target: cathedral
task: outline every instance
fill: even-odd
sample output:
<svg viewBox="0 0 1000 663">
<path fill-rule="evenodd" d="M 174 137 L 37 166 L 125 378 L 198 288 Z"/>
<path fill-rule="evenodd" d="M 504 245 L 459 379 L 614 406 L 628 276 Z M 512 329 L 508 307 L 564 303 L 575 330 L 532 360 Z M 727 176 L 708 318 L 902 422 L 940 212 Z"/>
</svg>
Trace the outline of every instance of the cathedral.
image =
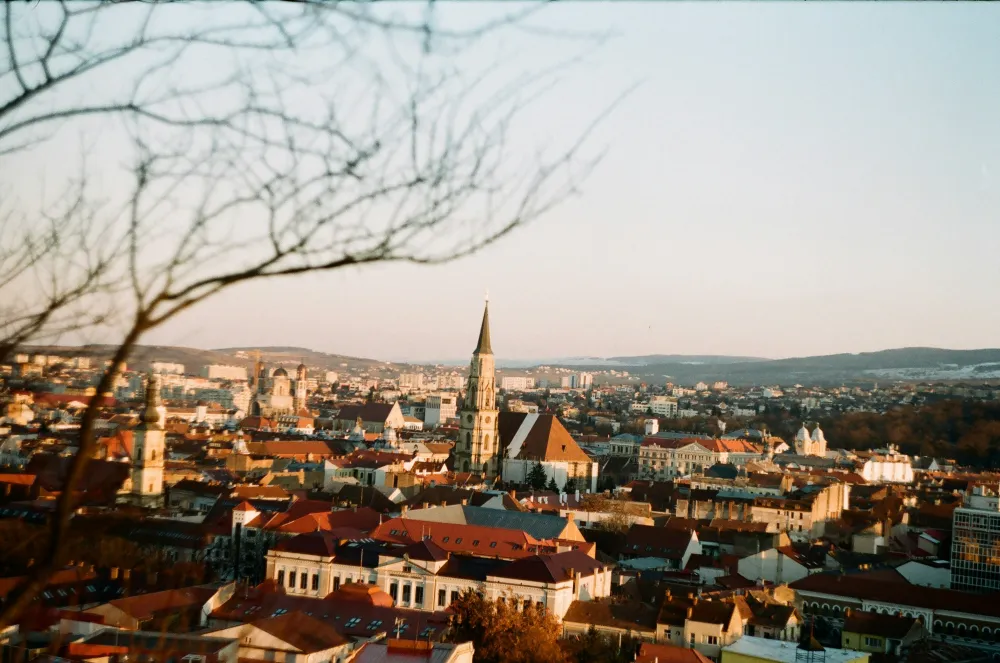
<svg viewBox="0 0 1000 663">
<path fill-rule="evenodd" d="M 483 315 L 478 342 L 472 356 L 463 407 L 459 414 L 460 420 L 459 436 L 454 451 L 454 471 L 478 474 L 489 480 L 502 479 L 513 484 L 525 484 L 534 467 L 541 466 L 547 479 L 553 481 L 558 488 L 596 491 L 599 466 L 579 446 L 557 417 L 551 414 L 533 414 L 498 410 L 496 399 L 495 362 L 490 340 L 488 303 Z"/>
<path fill-rule="evenodd" d="M 822 429 L 817 424 L 811 435 L 804 423 L 795 436 L 794 445 L 796 454 L 806 456 L 825 456 L 827 449 L 827 443 Z"/>
<path fill-rule="evenodd" d="M 498 411 L 496 403 L 495 364 L 490 339 L 488 302 L 484 310 L 478 342 L 472 357 L 463 408 L 459 414 L 460 420 L 459 437 L 454 451 L 456 471 L 477 473 L 487 478 L 495 478 L 499 472 L 498 447 Z"/>
<path fill-rule="evenodd" d="M 280 367 L 269 374 L 268 370 L 259 359 L 255 363 L 251 389 L 250 414 L 267 418 L 288 414 L 302 414 L 306 409 L 308 392 L 307 387 L 307 368 L 303 363 L 296 368 L 296 378 L 292 380 L 285 369 Z"/>
</svg>

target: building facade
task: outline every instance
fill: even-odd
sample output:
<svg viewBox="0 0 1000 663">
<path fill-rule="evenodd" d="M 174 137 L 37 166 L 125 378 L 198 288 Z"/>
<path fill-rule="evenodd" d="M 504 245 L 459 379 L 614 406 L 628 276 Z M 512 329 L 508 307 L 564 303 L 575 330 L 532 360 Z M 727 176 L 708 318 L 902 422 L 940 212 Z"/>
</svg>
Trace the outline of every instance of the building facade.
<svg viewBox="0 0 1000 663">
<path fill-rule="evenodd" d="M 1000 590 L 1000 497 L 996 491 L 982 486 L 973 486 L 965 496 L 962 506 L 954 510 L 953 517 L 953 534 L 951 560 L 951 588 L 975 592 L 994 592 Z"/>
</svg>

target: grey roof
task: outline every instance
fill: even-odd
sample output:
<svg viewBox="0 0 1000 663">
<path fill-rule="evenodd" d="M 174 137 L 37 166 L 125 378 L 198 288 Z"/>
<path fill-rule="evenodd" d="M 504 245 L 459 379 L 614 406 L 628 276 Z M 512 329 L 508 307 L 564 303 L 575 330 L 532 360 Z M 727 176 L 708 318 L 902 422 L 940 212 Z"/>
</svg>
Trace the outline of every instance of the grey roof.
<svg viewBox="0 0 1000 663">
<path fill-rule="evenodd" d="M 549 539 L 557 537 L 563 532 L 567 525 L 567 520 L 559 516 L 528 512 L 518 512 L 480 507 L 464 506 L 463 510 L 467 524 L 514 530 L 523 530 L 538 539 Z"/>
</svg>

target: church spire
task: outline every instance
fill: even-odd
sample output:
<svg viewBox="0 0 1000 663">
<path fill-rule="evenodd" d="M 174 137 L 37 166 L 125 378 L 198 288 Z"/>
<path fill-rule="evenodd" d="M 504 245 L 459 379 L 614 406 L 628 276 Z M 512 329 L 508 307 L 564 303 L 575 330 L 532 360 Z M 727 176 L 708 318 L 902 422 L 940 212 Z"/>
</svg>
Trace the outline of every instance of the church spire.
<svg viewBox="0 0 1000 663">
<path fill-rule="evenodd" d="M 162 406 L 162 402 L 160 394 L 160 381 L 158 376 L 151 372 L 148 377 L 146 385 L 145 404 L 142 419 L 147 428 L 162 429 L 162 423 L 160 413 Z"/>
<path fill-rule="evenodd" d="M 473 354 L 493 354 L 491 349 L 489 325 L 488 299 L 484 309 L 483 318 L 477 346 Z"/>
</svg>

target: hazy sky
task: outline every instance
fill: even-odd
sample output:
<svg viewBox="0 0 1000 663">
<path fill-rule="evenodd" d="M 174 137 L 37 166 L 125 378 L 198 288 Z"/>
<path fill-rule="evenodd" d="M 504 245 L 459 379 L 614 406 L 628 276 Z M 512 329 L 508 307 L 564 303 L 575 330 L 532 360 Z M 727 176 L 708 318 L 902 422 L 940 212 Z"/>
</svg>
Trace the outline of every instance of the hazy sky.
<svg viewBox="0 0 1000 663">
<path fill-rule="evenodd" d="M 535 131 L 521 138 L 529 150 L 531 140 L 592 116 L 634 82 L 639 85 L 592 136 L 594 147 L 609 150 L 577 198 L 476 256 L 440 267 L 387 266 L 247 286 L 221 296 L 152 334 L 146 342 L 211 347 L 234 345 L 297 345 L 337 353 L 392 359 L 462 358 L 474 348 L 485 289 L 490 291 L 493 349 L 502 358 L 663 353 L 714 353 L 780 357 L 925 345 L 960 348 L 1000 347 L 1000 6 L 991 4 L 565 3 L 547 8 L 532 24 L 584 31 L 612 30 L 614 36 L 528 112 Z M 572 52 L 579 44 L 541 39 L 537 35 L 505 37 L 528 60 L 543 62 Z"/>
</svg>

